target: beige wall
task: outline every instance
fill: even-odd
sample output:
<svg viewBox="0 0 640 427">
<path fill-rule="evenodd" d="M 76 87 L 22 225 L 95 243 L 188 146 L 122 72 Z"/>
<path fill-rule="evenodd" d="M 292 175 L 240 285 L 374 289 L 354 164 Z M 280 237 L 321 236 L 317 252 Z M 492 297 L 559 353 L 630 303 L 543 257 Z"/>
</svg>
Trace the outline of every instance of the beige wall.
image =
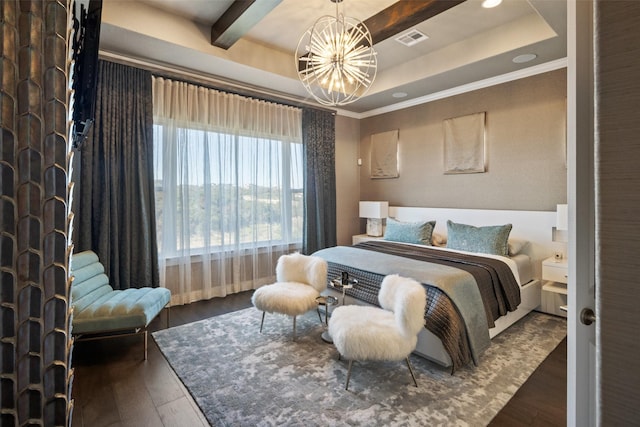
<svg viewBox="0 0 640 427">
<path fill-rule="evenodd" d="M 529 210 L 555 210 L 556 204 L 566 202 L 565 124 L 566 120 L 566 70 L 562 69 L 507 83 L 360 120 L 360 154 L 363 164 L 359 168 L 360 200 L 388 200 L 391 205 L 433 207 Z M 478 174 L 443 175 L 443 119 L 486 111 L 486 136 L 487 172 Z M 370 135 L 399 128 L 399 179 L 369 179 Z M 352 186 L 344 180 L 350 177 L 342 168 L 351 172 L 353 163 L 341 158 L 337 163 L 338 207 L 351 204 L 352 193 L 347 201 L 340 198 L 341 186 Z M 337 130 L 339 144 L 352 137 L 353 131 L 347 136 L 341 134 L 345 129 L 341 125 Z M 346 221 L 338 211 L 340 240 L 341 221 Z"/>
</svg>

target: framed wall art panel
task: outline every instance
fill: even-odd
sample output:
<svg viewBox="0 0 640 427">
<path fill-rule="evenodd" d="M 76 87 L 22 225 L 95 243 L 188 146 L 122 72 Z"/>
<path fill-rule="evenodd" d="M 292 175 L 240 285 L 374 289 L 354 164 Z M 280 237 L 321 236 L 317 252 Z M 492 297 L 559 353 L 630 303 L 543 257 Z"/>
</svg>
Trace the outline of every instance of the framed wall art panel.
<svg viewBox="0 0 640 427">
<path fill-rule="evenodd" d="M 482 173 L 486 171 L 485 154 L 485 112 L 482 112 L 469 115 L 443 120 L 444 136 L 444 174 Z"/>
<path fill-rule="evenodd" d="M 399 129 L 394 130 L 371 135 L 371 178 L 396 178 L 399 176 L 398 169 L 398 145 Z"/>
</svg>

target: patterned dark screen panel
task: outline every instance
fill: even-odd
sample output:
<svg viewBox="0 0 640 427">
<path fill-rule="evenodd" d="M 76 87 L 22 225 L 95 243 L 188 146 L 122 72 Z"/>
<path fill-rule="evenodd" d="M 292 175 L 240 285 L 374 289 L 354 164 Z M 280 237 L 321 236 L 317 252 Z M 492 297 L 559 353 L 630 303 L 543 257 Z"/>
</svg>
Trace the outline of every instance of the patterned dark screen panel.
<svg viewBox="0 0 640 427">
<path fill-rule="evenodd" d="M 70 368 L 71 340 L 69 336 L 70 315 L 69 296 L 69 240 L 67 236 L 71 216 L 67 204 L 69 197 L 69 152 L 68 77 L 70 68 L 68 51 L 69 19 L 70 2 L 66 0 L 55 1 L 3 0 L 0 4 L 2 15 L 0 26 L 2 48 L 0 106 L 1 135 L 0 140 L 0 300 L 1 331 L 0 344 L 0 426 L 23 426 L 28 425 L 61 426 L 70 425 L 72 372 Z"/>
</svg>

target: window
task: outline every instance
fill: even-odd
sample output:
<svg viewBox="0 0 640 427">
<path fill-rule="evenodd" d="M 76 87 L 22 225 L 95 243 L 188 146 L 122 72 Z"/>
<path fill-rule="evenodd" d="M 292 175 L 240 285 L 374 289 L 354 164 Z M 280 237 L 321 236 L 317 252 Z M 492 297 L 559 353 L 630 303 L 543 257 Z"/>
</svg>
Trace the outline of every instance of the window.
<svg viewBox="0 0 640 427">
<path fill-rule="evenodd" d="M 302 109 L 259 100 L 159 77 L 153 77 L 154 151 L 155 194 L 156 198 L 160 283 L 171 289 L 174 302 L 179 304 L 251 289 L 272 281 L 276 262 L 281 254 L 301 249 L 303 225 Z"/>
<path fill-rule="evenodd" d="M 303 208 L 302 144 L 298 142 L 230 134 L 192 127 L 175 127 L 161 123 L 154 123 L 154 162 L 156 210 L 159 252 L 168 258 L 180 253 L 198 254 L 207 251 L 226 251 L 258 246 L 300 244 L 302 240 Z"/>
</svg>

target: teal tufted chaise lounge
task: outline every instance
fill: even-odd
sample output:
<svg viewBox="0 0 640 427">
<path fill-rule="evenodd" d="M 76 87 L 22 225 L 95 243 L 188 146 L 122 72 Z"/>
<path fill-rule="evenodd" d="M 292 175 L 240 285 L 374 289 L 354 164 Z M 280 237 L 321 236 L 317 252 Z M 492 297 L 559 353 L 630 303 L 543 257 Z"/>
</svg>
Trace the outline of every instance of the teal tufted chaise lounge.
<svg viewBox="0 0 640 427">
<path fill-rule="evenodd" d="M 165 288 L 132 288 L 124 290 L 115 290 L 111 287 L 103 266 L 99 261 L 98 255 L 91 251 L 85 251 L 72 255 L 71 266 L 71 273 L 74 278 L 71 288 L 71 304 L 73 308 L 72 327 L 72 334 L 76 337 L 76 341 L 115 337 L 138 334 L 144 334 L 144 359 L 147 360 L 147 326 L 161 311 L 169 303 L 171 296 L 170 291 Z M 167 310 L 167 327 L 169 324 L 169 314 Z"/>
</svg>

